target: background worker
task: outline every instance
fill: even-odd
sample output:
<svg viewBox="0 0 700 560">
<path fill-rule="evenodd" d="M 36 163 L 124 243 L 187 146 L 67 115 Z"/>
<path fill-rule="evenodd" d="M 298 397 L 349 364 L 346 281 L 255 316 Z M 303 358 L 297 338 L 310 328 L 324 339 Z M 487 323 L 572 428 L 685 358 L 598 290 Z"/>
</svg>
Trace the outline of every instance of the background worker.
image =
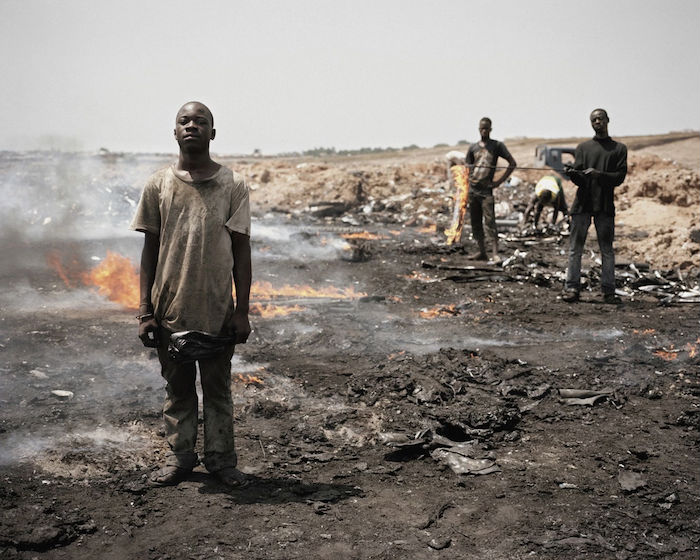
<svg viewBox="0 0 700 560">
<path fill-rule="evenodd" d="M 490 118 L 484 116 L 479 123 L 479 131 L 481 138 L 479 142 L 471 145 L 466 156 L 466 163 L 470 170 L 468 202 L 472 234 L 478 246 L 478 251 L 468 257 L 475 260 L 487 260 L 484 228 L 491 242 L 492 252 L 492 260 L 496 262 L 500 261 L 498 254 L 498 239 L 496 226 L 493 190 L 507 180 L 517 165 L 515 160 L 502 142 L 490 138 L 492 123 Z M 509 165 L 499 179 L 494 181 L 497 161 L 500 157 L 507 160 Z"/>
<path fill-rule="evenodd" d="M 163 376 L 167 383 L 163 414 L 166 436 L 171 451 L 162 467 L 150 478 L 155 485 L 173 485 L 184 479 L 199 462 L 195 449 L 198 426 L 198 398 L 195 386 L 196 366 L 194 362 L 177 363 L 168 354 L 169 337 L 175 331 L 194 330 L 224 336 L 235 336 L 235 343 L 245 343 L 251 331 L 248 317 L 251 270 L 249 191 L 243 177 L 211 160 L 209 142 L 216 137 L 212 112 L 200 102 L 189 102 L 177 112 L 174 134 L 180 149 L 177 163 L 154 174 L 144 188 L 131 228 L 146 234 L 141 258 L 139 336 L 145 346 L 156 346 Z M 230 344 L 214 357 L 198 360 L 203 396 L 204 420 L 204 464 L 208 471 L 229 486 L 245 483 L 244 475 L 236 469 L 237 457 L 234 446 L 231 366 L 234 344 Z M 232 279 L 236 293 L 235 305 L 232 296 Z"/>
<path fill-rule="evenodd" d="M 601 287 L 605 303 L 618 304 L 621 300 L 615 293 L 615 267 L 613 246 L 614 234 L 614 189 L 624 181 L 627 171 L 627 149 L 625 145 L 610 138 L 608 131 L 609 118 L 605 109 L 594 109 L 590 116 L 590 121 L 595 134 L 592 139 L 579 144 L 575 151 L 575 160 L 573 166 L 565 166 L 565 171 L 568 176 L 578 187 L 575 199 L 571 208 L 571 222 L 569 254 L 566 282 L 562 299 L 567 302 L 578 302 L 580 291 L 581 257 L 592 218 L 594 223 L 602 259 Z"/>
<path fill-rule="evenodd" d="M 535 187 L 535 191 L 524 213 L 523 221 L 527 223 L 534 210 L 534 227 L 537 228 L 539 219 L 545 206 L 551 206 L 553 210 L 551 222 L 552 227 L 556 224 L 560 210 L 564 216 L 568 215 L 568 208 L 562 187 L 562 183 L 560 178 L 553 175 L 544 175 L 538 182 Z"/>
</svg>

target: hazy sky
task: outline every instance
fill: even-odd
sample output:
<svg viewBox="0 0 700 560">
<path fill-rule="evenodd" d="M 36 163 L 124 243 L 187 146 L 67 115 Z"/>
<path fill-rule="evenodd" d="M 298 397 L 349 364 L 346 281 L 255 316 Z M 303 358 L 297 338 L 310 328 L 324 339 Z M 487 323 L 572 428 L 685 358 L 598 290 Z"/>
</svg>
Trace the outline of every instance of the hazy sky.
<svg viewBox="0 0 700 560">
<path fill-rule="evenodd" d="M 114 151 L 177 151 L 172 131 L 177 108 L 193 98 L 207 103 L 214 113 L 217 137 L 211 149 L 220 154 L 248 153 L 257 148 L 268 154 L 323 146 L 340 148 L 424 146 L 476 139 L 478 118 L 488 114 L 493 120 L 495 138 L 585 136 L 591 134 L 587 116 L 595 106 L 609 109 L 611 135 L 628 135 L 700 128 L 700 2 L 696 0 L 512 0 L 490 1 L 458 0 L 248 1 L 0 0 L 1 49 L 0 94 L 8 119 L 0 148 L 9 150 L 51 146 L 92 150 L 104 147 Z"/>
</svg>

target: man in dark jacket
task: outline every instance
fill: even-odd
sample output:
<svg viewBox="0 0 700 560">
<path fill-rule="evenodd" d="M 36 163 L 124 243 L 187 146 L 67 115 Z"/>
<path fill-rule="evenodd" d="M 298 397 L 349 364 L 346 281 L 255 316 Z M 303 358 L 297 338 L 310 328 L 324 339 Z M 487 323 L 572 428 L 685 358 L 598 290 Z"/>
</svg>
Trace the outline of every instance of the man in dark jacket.
<svg viewBox="0 0 700 560">
<path fill-rule="evenodd" d="M 614 253 L 613 249 L 615 208 L 614 203 L 614 189 L 624 181 L 627 171 L 627 149 L 625 145 L 610 138 L 608 131 L 609 116 L 604 109 L 595 109 L 589 117 L 595 135 L 592 139 L 582 143 L 576 148 L 574 165 L 565 168 L 567 175 L 579 187 L 571 209 L 571 229 L 567 275 L 563 298 L 566 302 L 578 302 L 580 289 L 581 257 L 592 217 L 595 227 L 602 259 L 601 286 L 605 303 L 620 304 L 620 298 L 615 294 Z"/>
</svg>

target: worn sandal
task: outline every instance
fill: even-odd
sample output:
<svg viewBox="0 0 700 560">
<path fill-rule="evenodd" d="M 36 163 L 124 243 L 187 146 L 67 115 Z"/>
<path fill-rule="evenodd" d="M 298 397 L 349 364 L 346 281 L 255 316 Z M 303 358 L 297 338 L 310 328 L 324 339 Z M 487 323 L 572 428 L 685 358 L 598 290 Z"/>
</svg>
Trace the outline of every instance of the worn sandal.
<svg viewBox="0 0 700 560">
<path fill-rule="evenodd" d="M 241 488 L 247 486 L 250 482 L 247 476 L 239 470 L 234 467 L 225 467 L 212 473 L 211 474 L 219 480 L 223 484 L 230 487 L 237 487 Z"/>
<path fill-rule="evenodd" d="M 173 465 L 167 465 L 155 471 L 150 477 L 150 482 L 156 486 L 169 486 L 176 485 L 187 478 L 192 471 L 193 470 Z"/>
</svg>

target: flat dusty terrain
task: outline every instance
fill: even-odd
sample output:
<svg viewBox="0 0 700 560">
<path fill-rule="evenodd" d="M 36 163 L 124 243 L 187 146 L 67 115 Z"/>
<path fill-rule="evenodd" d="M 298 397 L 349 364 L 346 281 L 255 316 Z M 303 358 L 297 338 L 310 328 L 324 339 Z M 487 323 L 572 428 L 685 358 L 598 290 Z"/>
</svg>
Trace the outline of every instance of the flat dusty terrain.
<svg viewBox="0 0 700 560">
<path fill-rule="evenodd" d="M 600 302 L 595 236 L 583 261 L 587 286 L 581 304 L 569 305 L 559 299 L 568 237 L 559 227 L 540 234 L 514 226 L 540 170 L 517 171 L 523 184 L 499 192 L 504 267 L 471 262 L 443 239 L 452 208 L 441 149 L 371 157 L 319 159 L 225 158 L 250 178 L 254 216 L 254 333 L 233 359 L 235 415 L 240 466 L 251 477 L 245 489 L 223 488 L 200 467 L 178 487 L 152 488 L 146 478 L 166 453 L 159 413 L 164 392 L 157 360 L 136 338 L 132 290 L 141 238 L 124 232 L 144 180 L 169 158 L 143 155 L 88 156 L 2 154 L 0 176 L 4 201 L 1 246 L 3 291 L 0 295 L 0 558 L 5 559 L 451 559 L 697 558 L 699 547 L 700 315 L 691 291 L 698 283 L 699 138 L 647 137 L 629 140 L 631 175 L 618 193 L 618 281 L 624 304 L 611 307 Z M 509 141 L 521 166 L 530 166 L 537 140 Z M 95 274 L 113 261 L 117 266 L 106 278 L 123 274 L 123 284 L 109 292 Z M 124 304 L 109 300 L 126 291 Z"/>
</svg>

